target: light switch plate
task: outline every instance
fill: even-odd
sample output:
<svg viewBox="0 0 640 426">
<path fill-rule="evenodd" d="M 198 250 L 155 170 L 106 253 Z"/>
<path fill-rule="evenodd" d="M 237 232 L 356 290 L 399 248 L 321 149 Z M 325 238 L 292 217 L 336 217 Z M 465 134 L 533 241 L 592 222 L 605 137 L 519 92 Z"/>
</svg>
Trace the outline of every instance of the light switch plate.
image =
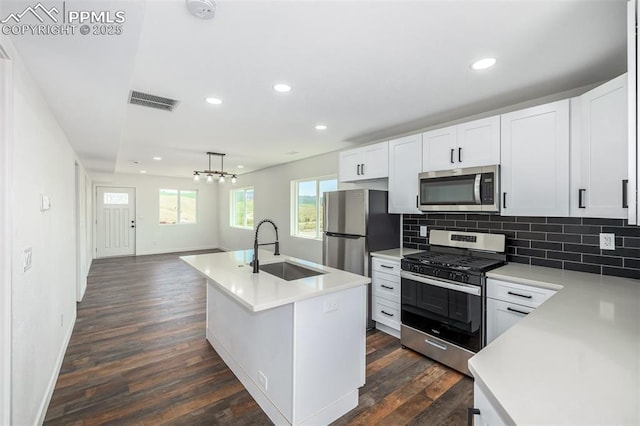
<svg viewBox="0 0 640 426">
<path fill-rule="evenodd" d="M 615 250 L 615 234 L 611 233 L 600 233 L 600 249 L 603 250 Z"/>
<path fill-rule="evenodd" d="M 32 264 L 32 248 L 30 247 L 24 250 L 23 263 L 23 271 L 25 272 L 31 268 Z"/>
<path fill-rule="evenodd" d="M 50 209 L 51 206 L 50 197 L 46 195 L 41 195 L 41 211 L 45 211 Z"/>
<path fill-rule="evenodd" d="M 420 229 L 420 237 L 426 237 L 427 235 L 427 226 L 422 226 L 421 224 Z"/>
</svg>

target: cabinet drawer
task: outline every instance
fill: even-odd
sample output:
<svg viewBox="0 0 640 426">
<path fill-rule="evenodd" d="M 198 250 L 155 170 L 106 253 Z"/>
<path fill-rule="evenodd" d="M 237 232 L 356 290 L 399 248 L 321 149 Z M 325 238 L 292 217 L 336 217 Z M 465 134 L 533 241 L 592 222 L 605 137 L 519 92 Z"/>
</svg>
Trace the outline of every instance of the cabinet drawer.
<svg viewBox="0 0 640 426">
<path fill-rule="evenodd" d="M 374 297 L 373 300 L 372 316 L 373 320 L 377 321 L 397 330 L 400 330 L 400 308 L 399 303 L 395 303 L 379 297 Z"/>
<path fill-rule="evenodd" d="M 401 268 L 400 266 L 400 262 L 396 261 L 387 260 L 374 257 L 372 260 L 372 266 L 373 271 L 384 272 L 382 273 L 393 274 L 399 276 Z"/>
<path fill-rule="evenodd" d="M 537 287 L 513 283 L 492 279 L 487 279 L 487 297 L 534 308 L 539 306 L 556 293 L 556 291 Z"/>
<path fill-rule="evenodd" d="M 384 298 L 396 303 L 400 303 L 400 281 L 397 277 L 387 274 L 376 273 L 372 279 L 373 293 L 375 296 Z"/>
</svg>

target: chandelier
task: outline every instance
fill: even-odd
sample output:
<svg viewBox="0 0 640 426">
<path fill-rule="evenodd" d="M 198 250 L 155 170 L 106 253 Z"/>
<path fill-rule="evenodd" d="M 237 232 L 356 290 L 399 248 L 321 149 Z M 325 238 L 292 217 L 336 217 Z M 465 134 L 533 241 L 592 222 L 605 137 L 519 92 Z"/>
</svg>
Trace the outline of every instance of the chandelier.
<svg viewBox="0 0 640 426">
<path fill-rule="evenodd" d="M 194 171 L 194 182 L 200 182 L 201 176 L 206 176 L 206 183 L 213 183 L 214 179 L 216 175 L 219 183 L 224 183 L 226 178 L 230 176 L 232 183 L 236 183 L 237 179 L 236 174 L 230 174 L 224 171 L 224 167 L 223 163 L 225 154 L 223 153 L 207 152 L 208 158 L 208 169 L 206 170 Z M 221 170 L 219 171 L 211 169 L 211 156 L 219 156 L 221 159 Z"/>
</svg>

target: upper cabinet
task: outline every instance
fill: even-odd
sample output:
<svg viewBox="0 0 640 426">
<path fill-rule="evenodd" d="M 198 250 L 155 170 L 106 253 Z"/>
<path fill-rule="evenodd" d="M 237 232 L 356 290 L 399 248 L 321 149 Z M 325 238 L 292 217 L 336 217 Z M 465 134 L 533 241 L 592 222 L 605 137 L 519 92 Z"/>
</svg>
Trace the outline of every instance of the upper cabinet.
<svg viewBox="0 0 640 426">
<path fill-rule="evenodd" d="M 422 157 L 423 141 L 421 133 L 389 141 L 389 177 L 388 186 L 389 190 L 388 207 L 389 213 L 422 213 L 417 207 L 418 185 L 418 174 L 420 173 L 422 165 Z"/>
<path fill-rule="evenodd" d="M 389 170 L 388 159 L 388 141 L 350 150 L 343 151 L 339 153 L 339 182 L 355 181 L 388 177 Z"/>
<path fill-rule="evenodd" d="M 500 164 L 500 116 L 494 116 L 423 133 L 423 148 L 422 171 L 431 171 L 455 169 L 465 167 L 471 167 Z"/>
<path fill-rule="evenodd" d="M 627 2 L 627 68 L 628 74 L 627 91 L 628 97 L 627 101 L 628 109 L 628 180 L 628 206 L 627 216 L 629 224 L 640 225 L 640 203 L 638 199 L 638 195 L 640 191 L 638 168 L 640 164 L 640 147 L 637 141 L 637 137 L 639 133 L 638 107 L 637 102 L 638 95 L 637 72 L 638 45 L 637 34 L 637 0 L 632 0 Z"/>
<path fill-rule="evenodd" d="M 578 97 L 571 100 L 571 173 L 570 212 L 572 216 L 614 218 L 627 218 L 628 194 L 628 159 L 629 143 L 628 134 L 627 75 L 624 74 Z"/>
<path fill-rule="evenodd" d="M 538 216 L 568 216 L 569 212 L 569 100 L 560 101 L 513 112 L 501 116 L 501 165 L 502 215 L 509 216 L 517 215 Z"/>
</svg>

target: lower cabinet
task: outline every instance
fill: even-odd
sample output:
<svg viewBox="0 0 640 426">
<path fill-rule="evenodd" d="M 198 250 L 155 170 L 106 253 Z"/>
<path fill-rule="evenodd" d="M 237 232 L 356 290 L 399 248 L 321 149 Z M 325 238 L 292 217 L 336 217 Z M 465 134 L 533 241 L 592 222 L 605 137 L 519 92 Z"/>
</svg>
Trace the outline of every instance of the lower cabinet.
<svg viewBox="0 0 640 426">
<path fill-rule="evenodd" d="M 474 420 L 469 422 L 469 426 L 473 425 L 476 426 L 500 426 L 508 424 L 499 416 L 498 412 L 480 386 L 474 381 L 474 404 L 473 413 L 469 416 Z"/>
<path fill-rule="evenodd" d="M 510 328 L 557 292 L 553 290 L 487 278 L 486 327 L 487 344 L 488 344 Z"/>
<path fill-rule="evenodd" d="M 374 257 L 372 259 L 372 318 L 376 323 L 377 328 L 399 338 L 400 334 L 400 262 Z"/>
</svg>

